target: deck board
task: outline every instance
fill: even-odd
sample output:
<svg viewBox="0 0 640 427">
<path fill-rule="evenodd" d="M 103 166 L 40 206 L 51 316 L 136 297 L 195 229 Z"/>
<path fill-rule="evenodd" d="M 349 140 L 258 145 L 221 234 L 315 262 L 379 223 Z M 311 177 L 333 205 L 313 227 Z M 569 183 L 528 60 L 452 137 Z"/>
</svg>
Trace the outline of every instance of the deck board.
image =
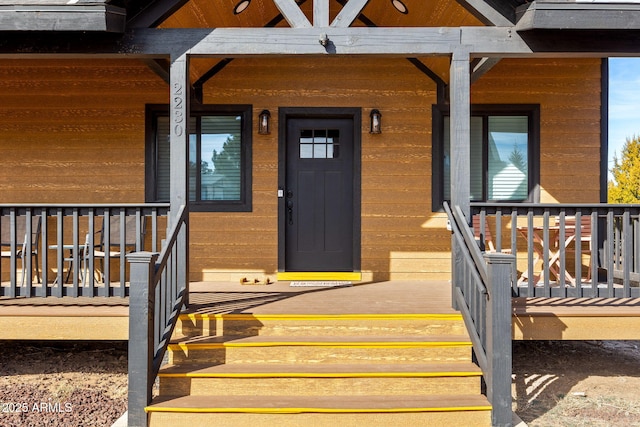
<svg viewBox="0 0 640 427">
<path fill-rule="evenodd" d="M 514 339 L 522 340 L 640 340 L 640 298 L 513 298 L 513 320 L 512 335 Z"/>
<path fill-rule="evenodd" d="M 297 315 L 382 314 L 457 314 L 452 308 L 450 284 L 446 281 L 389 281 L 376 283 L 365 283 L 344 287 L 291 287 L 287 281 L 268 285 L 244 285 L 227 282 L 196 282 L 190 284 L 190 313 L 217 314 L 236 313 L 270 315 L 277 314 Z M 0 298 L 0 339 L 128 339 L 128 298 L 87 298 Z M 513 339 L 640 339 L 640 298 L 514 298 L 513 303 Z"/>
</svg>

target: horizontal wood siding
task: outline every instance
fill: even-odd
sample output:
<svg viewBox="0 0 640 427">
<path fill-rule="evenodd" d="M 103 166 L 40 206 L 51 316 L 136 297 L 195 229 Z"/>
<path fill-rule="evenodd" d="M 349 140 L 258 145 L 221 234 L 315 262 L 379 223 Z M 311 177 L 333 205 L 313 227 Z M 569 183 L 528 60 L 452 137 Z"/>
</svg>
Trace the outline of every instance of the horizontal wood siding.
<svg viewBox="0 0 640 427">
<path fill-rule="evenodd" d="M 600 195 L 600 104 L 601 81 L 600 59 L 547 59 L 503 60 L 472 86 L 472 103 L 527 103 L 540 104 L 541 125 L 540 150 L 541 203 L 598 203 Z"/>
<path fill-rule="evenodd" d="M 0 60 L 0 157 L 2 164 L 0 171 L 0 203 L 89 203 L 144 202 L 144 137 L 145 103 L 166 102 L 166 85 L 143 64 L 136 60 L 12 60 Z"/>
<path fill-rule="evenodd" d="M 441 272 L 449 270 L 426 255 L 430 246 L 429 231 L 421 226 L 433 216 L 430 210 L 431 106 L 435 100 L 435 84 L 407 61 L 325 57 L 316 59 L 282 58 L 275 60 L 253 59 L 236 59 L 204 86 L 205 103 L 251 103 L 254 107 L 254 118 L 263 109 L 270 109 L 273 122 L 272 129 L 277 129 L 278 107 L 362 107 L 362 268 L 366 278 L 385 279 L 404 272 L 429 271 L 432 265 Z M 204 243 L 192 258 L 192 273 L 201 269 L 205 274 L 194 279 L 222 278 L 235 280 L 245 273 L 248 265 L 255 267 L 249 274 L 272 275 L 277 267 L 277 206 L 278 138 L 277 131 L 265 137 L 254 133 L 254 212 L 247 214 L 202 214 L 192 218 L 192 235 Z M 369 135 L 369 114 L 372 107 L 382 111 L 383 135 Z M 230 233 L 233 237 L 233 255 L 224 252 Z M 409 259 L 393 260 L 396 252 L 411 254 Z"/>
<path fill-rule="evenodd" d="M 250 58 L 234 60 L 204 86 L 204 102 L 211 104 L 253 104 L 253 211 L 245 213 L 191 213 L 191 252 L 190 275 L 192 280 L 232 280 L 274 277 L 278 266 L 277 210 L 278 134 L 257 135 L 256 117 L 263 108 L 271 111 L 272 129 L 278 129 L 278 107 L 362 107 L 362 267 L 364 280 L 441 279 L 450 277 L 449 235 L 444 214 L 431 212 L 431 107 L 436 101 L 436 85 L 406 60 L 363 58 L 283 58 L 272 59 Z M 13 60 L 0 63 L 0 203 L 58 203 L 137 202 L 144 201 L 144 106 L 148 103 L 167 103 L 167 85 L 140 62 L 129 60 Z M 597 202 L 600 134 L 600 63 L 598 59 L 503 60 L 471 87 L 473 103 L 539 103 L 541 107 L 541 166 L 542 202 Z M 382 135 L 369 135 L 369 113 L 374 107 L 382 111 Z M 204 69 L 209 60 L 193 58 L 194 69 Z"/>
</svg>

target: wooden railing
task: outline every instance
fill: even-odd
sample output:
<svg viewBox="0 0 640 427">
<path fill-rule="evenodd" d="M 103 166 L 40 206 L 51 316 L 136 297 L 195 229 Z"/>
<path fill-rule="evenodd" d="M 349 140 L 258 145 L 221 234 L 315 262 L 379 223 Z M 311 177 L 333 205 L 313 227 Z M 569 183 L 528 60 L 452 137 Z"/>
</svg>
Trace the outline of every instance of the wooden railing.
<svg viewBox="0 0 640 427">
<path fill-rule="evenodd" d="M 127 255 L 131 268 L 131 289 L 129 310 L 128 401 L 128 426 L 147 426 L 147 415 L 144 408 L 151 403 L 153 385 L 165 355 L 166 349 L 178 319 L 182 307 L 188 303 L 188 211 L 183 205 L 176 217 L 171 219 L 172 225 L 166 242 L 161 253 L 139 252 Z"/>
<path fill-rule="evenodd" d="M 147 250 L 159 251 L 161 241 L 165 239 L 167 204 L 122 204 L 118 205 L 0 205 L 0 232 L 2 247 L 2 259 L 0 263 L 0 297 L 119 297 L 129 296 L 129 290 L 125 257 L 128 252 Z"/>
<path fill-rule="evenodd" d="M 500 204 L 472 203 L 471 208 L 476 238 L 483 250 L 512 253 L 518 260 L 512 271 L 514 296 L 528 297 L 640 297 L 640 206 L 599 204 L 581 205 L 559 204 L 520 204 L 514 205 Z"/>
<path fill-rule="evenodd" d="M 457 206 L 450 208 L 445 202 L 445 209 L 448 215 L 452 233 L 452 285 L 454 307 L 462 313 L 464 321 L 471 338 L 476 359 L 482 371 L 486 387 L 486 394 L 492 406 L 492 426 L 512 426 L 511 389 L 512 357 L 511 338 L 511 288 L 512 274 L 515 257 L 509 254 L 499 253 L 482 253 L 473 234 L 468 221 Z"/>
</svg>

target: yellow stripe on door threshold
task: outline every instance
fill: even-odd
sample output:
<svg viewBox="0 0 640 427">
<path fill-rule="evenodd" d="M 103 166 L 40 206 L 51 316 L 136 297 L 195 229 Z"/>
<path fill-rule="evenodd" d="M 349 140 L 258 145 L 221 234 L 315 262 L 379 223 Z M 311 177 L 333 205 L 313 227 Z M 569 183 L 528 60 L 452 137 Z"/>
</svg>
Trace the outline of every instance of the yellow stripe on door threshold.
<svg viewBox="0 0 640 427">
<path fill-rule="evenodd" d="M 361 272 L 277 272 L 277 280 L 282 281 L 359 281 L 363 278 Z"/>
</svg>

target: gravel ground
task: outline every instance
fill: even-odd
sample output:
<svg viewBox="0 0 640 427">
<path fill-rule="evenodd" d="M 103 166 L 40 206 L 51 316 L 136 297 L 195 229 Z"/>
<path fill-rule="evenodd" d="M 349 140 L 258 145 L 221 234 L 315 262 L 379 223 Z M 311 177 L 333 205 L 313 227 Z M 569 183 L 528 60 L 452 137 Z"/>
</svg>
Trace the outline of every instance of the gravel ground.
<svg viewBox="0 0 640 427">
<path fill-rule="evenodd" d="M 127 342 L 83 342 L 79 343 L 61 342 L 28 342 L 6 341 L 1 343 L 3 351 L 0 366 L 0 427 L 25 426 L 62 426 L 66 427 L 85 426 L 111 426 L 127 409 Z"/>
</svg>

